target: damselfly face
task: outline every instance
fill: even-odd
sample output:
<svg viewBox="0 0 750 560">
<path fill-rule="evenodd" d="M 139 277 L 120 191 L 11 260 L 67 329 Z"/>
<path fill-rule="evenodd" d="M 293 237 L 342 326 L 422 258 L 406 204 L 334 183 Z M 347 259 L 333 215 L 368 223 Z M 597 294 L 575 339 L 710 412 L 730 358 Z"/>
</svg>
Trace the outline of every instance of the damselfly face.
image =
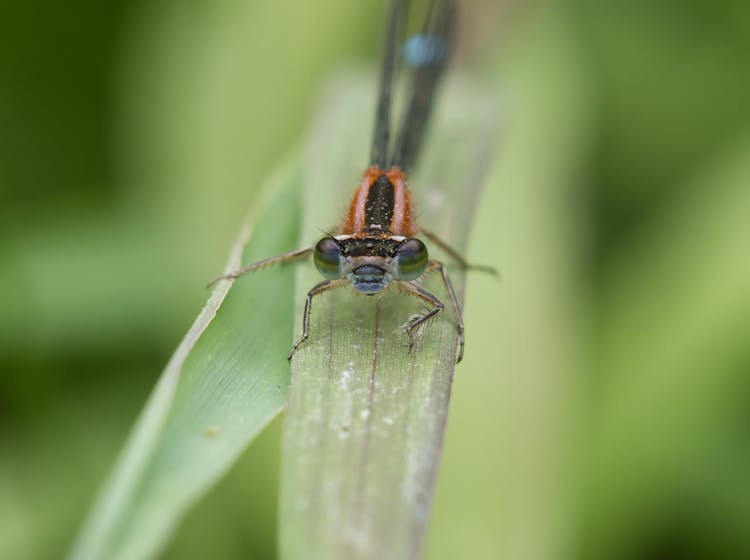
<svg viewBox="0 0 750 560">
<path fill-rule="evenodd" d="M 423 274 L 429 261 L 427 249 L 419 239 L 399 236 L 369 235 L 365 233 L 357 235 L 342 235 L 334 237 L 326 237 L 318 242 L 313 253 L 314 262 L 319 272 L 329 280 L 347 278 L 360 293 L 370 295 L 375 294 L 386 288 L 391 280 L 404 281 L 414 280 Z"/>
</svg>

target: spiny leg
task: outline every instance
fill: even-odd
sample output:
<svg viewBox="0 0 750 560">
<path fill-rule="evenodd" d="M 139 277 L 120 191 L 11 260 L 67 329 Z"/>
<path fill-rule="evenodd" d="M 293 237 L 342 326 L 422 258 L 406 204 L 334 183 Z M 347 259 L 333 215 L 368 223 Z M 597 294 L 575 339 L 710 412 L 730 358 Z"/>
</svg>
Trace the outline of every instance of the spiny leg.
<svg viewBox="0 0 750 560">
<path fill-rule="evenodd" d="M 420 315 L 410 320 L 406 328 L 407 333 L 409 337 L 409 351 L 411 351 L 414 345 L 414 341 L 413 332 L 415 328 L 424 323 L 442 311 L 445 305 L 434 295 L 417 284 L 410 282 L 402 281 L 398 283 L 400 289 L 411 295 L 419 298 L 428 303 L 432 304 L 434 307 L 426 313 Z"/>
<path fill-rule="evenodd" d="M 421 227 L 420 232 L 433 243 L 439 247 L 458 264 L 461 269 L 468 270 L 474 270 L 488 273 L 497 276 L 498 272 L 496 268 L 486 265 L 481 265 L 468 263 L 459 253 L 434 233 Z"/>
<path fill-rule="evenodd" d="M 236 279 L 243 275 L 274 264 L 300 260 L 307 257 L 313 251 L 313 247 L 306 247 L 287 253 L 267 258 L 245 266 L 233 272 L 221 275 L 210 282 L 207 287 L 213 286 L 217 282 L 223 279 Z"/>
<path fill-rule="evenodd" d="M 464 337 L 464 325 L 462 317 L 462 311 L 460 306 L 454 289 L 443 263 L 436 260 L 430 260 L 425 273 L 435 270 L 440 271 L 445 287 L 449 294 L 456 318 L 456 327 L 459 334 L 459 344 L 460 342 L 459 352 L 456 363 L 460 363 L 463 357 L 465 340 Z"/>
<path fill-rule="evenodd" d="M 328 290 L 340 287 L 349 283 L 348 279 L 338 279 L 334 280 L 326 280 L 321 282 L 315 286 L 307 293 L 303 316 L 303 324 L 302 335 L 294 344 L 287 357 L 288 361 L 291 362 L 293 356 L 298 347 L 308 338 L 312 298 Z"/>
</svg>

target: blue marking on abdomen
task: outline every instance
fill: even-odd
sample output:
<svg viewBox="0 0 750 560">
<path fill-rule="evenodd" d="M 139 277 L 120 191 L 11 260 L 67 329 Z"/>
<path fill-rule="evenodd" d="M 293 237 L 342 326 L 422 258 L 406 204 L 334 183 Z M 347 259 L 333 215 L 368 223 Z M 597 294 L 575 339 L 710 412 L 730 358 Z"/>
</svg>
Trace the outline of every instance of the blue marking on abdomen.
<svg viewBox="0 0 750 560">
<path fill-rule="evenodd" d="M 410 66 L 417 67 L 436 64 L 442 61 L 446 54 L 447 49 L 445 41 L 430 35 L 420 34 L 410 37 L 404 44 L 402 50 L 404 59 Z"/>
</svg>

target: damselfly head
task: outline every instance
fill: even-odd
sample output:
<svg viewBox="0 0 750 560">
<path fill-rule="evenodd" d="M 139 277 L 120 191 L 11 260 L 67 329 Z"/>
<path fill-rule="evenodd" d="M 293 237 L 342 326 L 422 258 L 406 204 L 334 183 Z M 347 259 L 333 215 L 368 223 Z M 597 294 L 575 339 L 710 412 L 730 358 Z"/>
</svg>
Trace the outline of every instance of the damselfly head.
<svg viewBox="0 0 750 560">
<path fill-rule="evenodd" d="M 379 292 L 386 288 L 391 280 L 410 281 L 422 275 L 427 266 L 429 258 L 425 245 L 418 239 L 399 236 L 358 234 L 323 238 L 317 244 L 313 253 L 314 262 L 319 272 L 327 279 L 347 278 L 360 293 L 371 295 Z"/>
</svg>

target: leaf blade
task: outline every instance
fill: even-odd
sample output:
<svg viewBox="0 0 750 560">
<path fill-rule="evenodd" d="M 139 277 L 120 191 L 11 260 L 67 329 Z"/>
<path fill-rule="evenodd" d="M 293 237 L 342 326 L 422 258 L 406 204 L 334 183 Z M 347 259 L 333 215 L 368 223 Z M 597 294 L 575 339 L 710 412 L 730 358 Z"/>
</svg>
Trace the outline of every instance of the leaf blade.
<svg viewBox="0 0 750 560">
<path fill-rule="evenodd" d="M 283 407 L 288 381 L 288 366 L 284 357 L 289 341 L 293 312 L 291 298 L 294 280 L 291 268 L 282 266 L 237 280 L 232 291 L 227 280 L 218 283 L 201 313 L 170 361 L 139 418 L 113 473 L 100 494 L 71 552 L 71 558 L 148 558 L 154 556 L 167 540 L 181 517 L 192 505 L 231 465 L 248 444 Z M 265 203 L 260 204 L 254 226 L 257 234 L 251 237 L 248 225 L 240 235 L 226 269 L 235 271 L 241 263 L 284 251 L 295 244 L 298 236 L 299 194 L 298 168 L 288 165 L 269 183 Z"/>
<path fill-rule="evenodd" d="M 310 339 L 295 353 L 282 449 L 281 526 L 280 545 L 282 558 L 412 558 L 418 555 L 429 512 L 441 452 L 458 341 L 454 315 L 439 274 L 426 277 L 423 285 L 447 304 L 445 310 L 418 333 L 415 348 L 410 353 L 404 327 L 410 316 L 423 310 L 423 303 L 391 289 L 375 298 L 364 298 L 349 287 L 325 293 L 314 300 Z M 414 177 L 414 195 L 421 198 L 419 209 L 424 222 L 462 252 L 481 185 L 481 172 L 491 151 L 485 129 L 496 117 L 493 103 L 473 94 L 475 85 L 456 81 L 445 91 L 446 103 L 441 105 L 431 145 L 424 159 L 426 173 Z M 331 141 L 311 141 L 312 150 L 306 168 L 305 230 L 312 240 L 320 220 L 330 217 L 330 200 L 346 200 L 352 190 L 344 185 L 332 185 L 331 177 L 358 177 L 345 154 L 366 153 L 365 141 L 370 137 L 348 124 L 369 114 L 372 85 L 365 79 L 355 86 L 351 81 L 332 96 L 317 129 L 345 147 L 345 151 L 315 150 L 316 145 L 330 147 Z M 310 270 L 301 270 L 298 286 L 298 316 L 301 312 L 306 288 L 317 281 Z M 463 294 L 464 274 L 452 269 L 450 274 L 457 292 Z M 476 133 L 456 150 L 456 138 L 465 136 L 467 130 Z"/>
</svg>

